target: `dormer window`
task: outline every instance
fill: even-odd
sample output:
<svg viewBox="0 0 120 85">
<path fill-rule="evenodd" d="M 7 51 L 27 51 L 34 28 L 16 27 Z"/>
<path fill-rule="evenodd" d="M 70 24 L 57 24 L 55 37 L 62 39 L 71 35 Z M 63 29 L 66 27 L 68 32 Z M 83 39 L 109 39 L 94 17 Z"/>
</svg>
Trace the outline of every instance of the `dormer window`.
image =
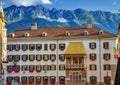
<svg viewBox="0 0 120 85">
<path fill-rule="evenodd" d="M 88 35 L 88 31 L 85 31 L 84 34 L 86 37 Z"/>
<path fill-rule="evenodd" d="M 66 31 L 65 36 L 70 36 L 70 32 L 68 31 Z"/>
<path fill-rule="evenodd" d="M 99 33 L 99 35 L 102 35 L 103 34 L 103 30 L 100 30 Z"/>
<path fill-rule="evenodd" d="M 25 37 L 29 37 L 31 35 L 27 32 L 25 32 L 24 35 Z"/>
<path fill-rule="evenodd" d="M 42 32 L 42 36 L 44 37 L 48 35 L 47 34 L 46 32 Z"/>
<path fill-rule="evenodd" d="M 15 35 L 16 34 L 12 33 L 11 32 L 10 37 L 15 37 Z"/>
</svg>

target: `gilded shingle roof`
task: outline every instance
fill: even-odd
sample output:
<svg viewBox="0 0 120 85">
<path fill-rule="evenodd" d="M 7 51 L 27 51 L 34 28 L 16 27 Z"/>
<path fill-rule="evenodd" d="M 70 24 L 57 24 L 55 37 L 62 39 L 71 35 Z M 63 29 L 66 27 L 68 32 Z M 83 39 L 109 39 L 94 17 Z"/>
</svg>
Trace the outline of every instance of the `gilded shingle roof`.
<svg viewBox="0 0 120 85">
<path fill-rule="evenodd" d="M 8 39 L 23 38 L 42 38 L 40 39 L 45 38 L 43 39 L 55 38 L 59 39 L 60 38 L 79 38 L 83 37 L 81 38 L 86 37 L 111 37 L 115 36 L 111 33 L 108 33 L 103 31 L 103 34 L 99 34 L 100 30 L 100 29 L 95 27 L 91 28 L 79 27 L 64 27 L 60 28 L 39 28 L 35 30 L 27 29 L 18 30 L 14 32 L 12 32 L 16 35 L 13 37 L 12 38 L 10 34 L 8 35 Z M 42 34 L 43 32 L 47 33 L 47 36 L 43 37 Z M 25 33 L 29 33 L 29 36 L 27 37 L 24 36 Z M 68 32 L 71 34 L 68 36 L 66 36 L 65 33 Z M 87 33 L 88 31 L 88 35 L 84 35 L 85 30 Z"/>
</svg>

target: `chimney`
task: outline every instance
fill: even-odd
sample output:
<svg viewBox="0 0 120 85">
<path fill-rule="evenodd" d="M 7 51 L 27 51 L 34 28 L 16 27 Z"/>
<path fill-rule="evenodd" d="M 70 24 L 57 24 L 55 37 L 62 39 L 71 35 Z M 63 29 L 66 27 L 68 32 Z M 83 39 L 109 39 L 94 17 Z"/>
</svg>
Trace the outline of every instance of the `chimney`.
<svg viewBox="0 0 120 85">
<path fill-rule="evenodd" d="M 120 22 L 118 26 L 118 31 L 120 31 Z"/>
<path fill-rule="evenodd" d="M 31 25 L 31 30 L 36 30 L 37 28 L 37 23 L 36 22 L 32 22 Z"/>
<path fill-rule="evenodd" d="M 92 28 L 92 22 L 93 21 L 89 20 L 87 22 L 87 28 Z"/>
</svg>

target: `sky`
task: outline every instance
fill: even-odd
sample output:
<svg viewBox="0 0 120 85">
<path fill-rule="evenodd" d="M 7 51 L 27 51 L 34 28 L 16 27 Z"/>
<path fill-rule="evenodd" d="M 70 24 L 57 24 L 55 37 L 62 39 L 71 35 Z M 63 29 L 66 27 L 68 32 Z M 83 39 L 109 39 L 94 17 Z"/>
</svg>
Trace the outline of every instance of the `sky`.
<svg viewBox="0 0 120 85">
<path fill-rule="evenodd" d="M 5 8 L 9 6 L 14 5 L 20 6 L 22 5 L 26 6 L 37 5 L 39 4 L 44 6 L 45 7 L 50 9 L 54 8 L 61 9 L 73 10 L 79 8 L 86 9 L 84 10 L 91 11 L 100 10 L 105 11 L 109 11 L 115 13 L 120 12 L 120 11 L 117 10 L 120 10 L 120 0 L 1 0 L 2 2 L 3 7 Z"/>
</svg>

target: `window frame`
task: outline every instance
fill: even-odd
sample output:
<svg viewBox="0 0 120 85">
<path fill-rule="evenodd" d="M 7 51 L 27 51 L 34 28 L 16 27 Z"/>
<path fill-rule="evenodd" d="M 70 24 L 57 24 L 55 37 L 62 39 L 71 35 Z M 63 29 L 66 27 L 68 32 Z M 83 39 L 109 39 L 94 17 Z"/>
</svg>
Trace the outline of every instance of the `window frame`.
<svg viewBox="0 0 120 85">
<path fill-rule="evenodd" d="M 90 42 L 89 44 L 89 48 L 92 49 L 96 49 L 96 42 Z"/>
</svg>

